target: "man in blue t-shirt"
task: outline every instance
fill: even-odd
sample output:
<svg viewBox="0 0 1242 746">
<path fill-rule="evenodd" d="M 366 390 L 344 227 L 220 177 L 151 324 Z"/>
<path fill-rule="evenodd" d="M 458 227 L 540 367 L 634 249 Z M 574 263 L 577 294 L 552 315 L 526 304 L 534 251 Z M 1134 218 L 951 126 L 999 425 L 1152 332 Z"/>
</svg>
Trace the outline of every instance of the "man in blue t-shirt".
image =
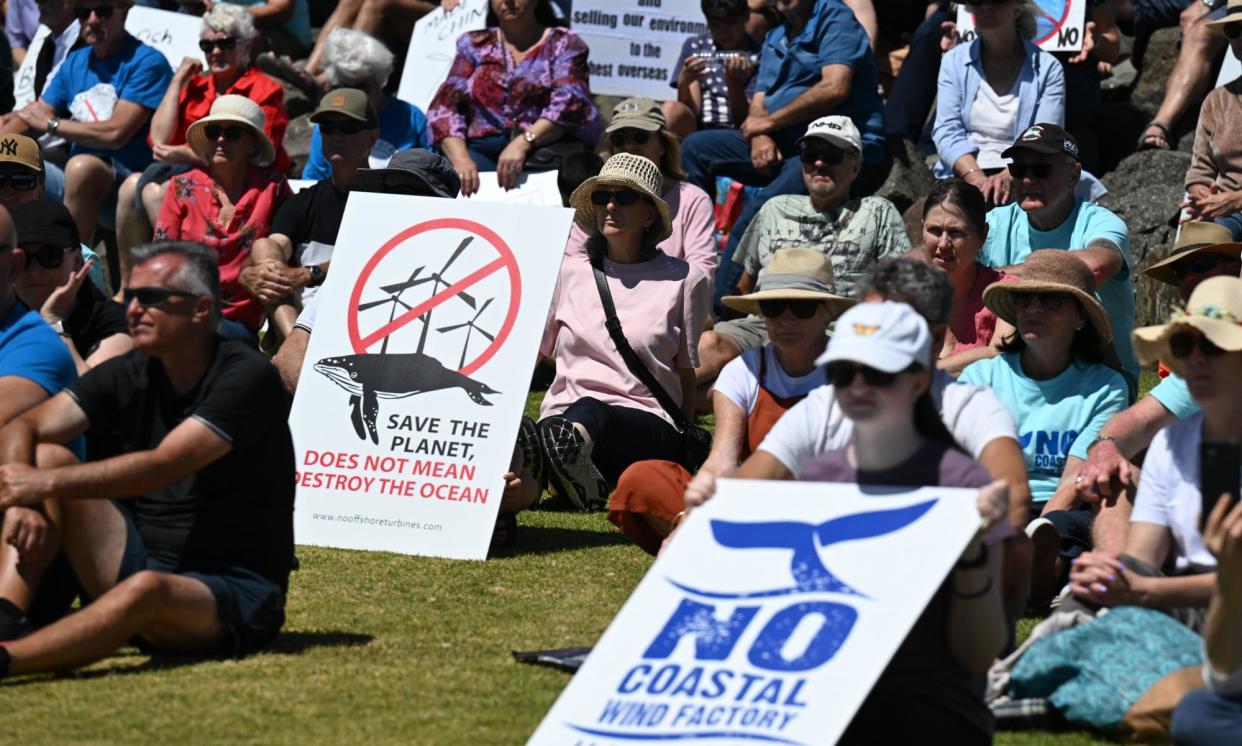
<svg viewBox="0 0 1242 746">
<path fill-rule="evenodd" d="M 0 131 L 22 134 L 56 134 L 71 143 L 71 156 L 62 173 L 53 174 L 54 165 L 48 162 L 48 185 L 53 198 L 60 198 L 55 186 L 64 183 L 63 199 L 78 225 L 79 233 L 88 244 L 95 232 L 99 213 L 112 214 L 119 183 L 133 171 L 141 171 L 153 158 L 147 140 L 150 117 L 160 104 L 173 72 L 163 55 L 125 31 L 124 24 L 133 0 L 92 0 L 74 5 L 85 46 L 70 53 L 39 99 L 3 121 Z"/>
<path fill-rule="evenodd" d="M 1042 123 L 1028 127 L 1002 156 L 1013 160 L 1010 167 L 1017 199 L 1010 205 L 994 208 L 987 214 L 988 235 L 977 261 L 996 270 L 1021 264 L 1034 249 L 1055 248 L 1070 250 L 1089 266 L 1096 280 L 1096 292 L 1111 319 L 1114 351 L 1134 395 L 1140 368 L 1129 338 L 1135 325 L 1135 304 L 1128 233 L 1125 223 L 1110 211 L 1075 197 L 1074 190 L 1082 174 L 1077 141 L 1058 125 Z M 1019 267 L 1012 272 L 1021 275 Z"/>
<path fill-rule="evenodd" d="M 686 137 L 681 158 L 692 182 L 714 195 L 716 176 L 726 176 L 763 189 L 748 200 L 731 230 L 716 281 L 717 299 L 732 293 L 739 278 L 738 266 L 729 260 L 751 219 L 769 198 L 782 194 L 806 193 L 796 143 L 811 121 L 830 114 L 850 116 L 862 136 L 862 169 L 854 184 L 852 197 L 871 195 L 881 184 L 890 161 L 884 138 L 877 70 L 866 32 L 842 0 L 777 0 L 776 7 L 784 16 L 784 23 L 768 31 L 762 46 L 756 86 L 749 113 L 738 129 L 701 130 Z"/>
</svg>

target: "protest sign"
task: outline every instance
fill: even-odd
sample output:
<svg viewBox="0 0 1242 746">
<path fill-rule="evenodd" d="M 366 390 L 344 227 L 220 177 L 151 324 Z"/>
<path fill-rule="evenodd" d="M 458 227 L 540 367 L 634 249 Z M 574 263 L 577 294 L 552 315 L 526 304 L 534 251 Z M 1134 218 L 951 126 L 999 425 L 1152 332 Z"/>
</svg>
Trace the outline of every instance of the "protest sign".
<svg viewBox="0 0 1242 746">
<path fill-rule="evenodd" d="M 572 216 L 570 210 L 357 192 L 352 195 L 341 224 L 328 279 L 318 295 L 319 307 L 290 419 L 298 459 L 296 529 L 299 543 L 481 560 L 486 556 L 528 389 Z"/>
<path fill-rule="evenodd" d="M 44 43 L 54 43 L 50 38 L 50 28 L 41 24 L 27 49 L 27 53 L 14 78 L 14 96 L 15 100 L 14 111 L 19 110 L 37 98 L 34 88 L 35 64 Z M 78 23 L 75 19 L 71 25 L 77 29 Z"/>
<path fill-rule="evenodd" d="M 1036 32 L 1032 42 L 1047 52 L 1076 52 L 1082 49 L 1085 27 L 1085 15 L 1087 0 L 1033 0 L 1036 13 Z M 958 43 L 970 43 L 976 38 L 974 16 L 964 4 L 958 6 L 955 35 Z"/>
<path fill-rule="evenodd" d="M 523 173 L 516 188 L 506 191 L 499 186 L 495 172 L 483 172 L 479 174 L 480 183 L 479 188 L 470 198 L 461 198 L 484 202 L 518 204 L 536 206 L 562 206 L 561 198 L 557 182 L 557 171 L 535 173 Z"/>
<path fill-rule="evenodd" d="M 846 484 L 721 480 L 714 499 L 692 513 L 640 583 L 531 738 L 529 744 L 607 744 L 645 742 L 832 744 L 837 740 L 978 527 L 974 490 L 939 488 L 865 489 Z"/>
<path fill-rule="evenodd" d="M 590 80 L 592 93 L 625 97 L 642 96 L 662 101 L 674 98 L 677 90 L 669 85 L 677 59 L 686 38 L 708 31 L 698 0 L 574 0 L 571 18 L 572 29 L 581 36 L 590 48 Z"/>
<path fill-rule="evenodd" d="M 126 31 L 161 52 L 175 71 L 185 57 L 191 57 L 205 63 L 205 59 L 198 46 L 202 25 L 201 17 L 140 6 L 134 6 L 129 9 L 125 25 Z"/>
<path fill-rule="evenodd" d="M 426 111 L 439 87 L 446 78 L 456 53 L 456 41 L 462 33 L 484 29 L 488 7 L 488 0 L 463 0 L 450 12 L 439 6 L 416 22 L 409 45 L 397 97 Z"/>
</svg>

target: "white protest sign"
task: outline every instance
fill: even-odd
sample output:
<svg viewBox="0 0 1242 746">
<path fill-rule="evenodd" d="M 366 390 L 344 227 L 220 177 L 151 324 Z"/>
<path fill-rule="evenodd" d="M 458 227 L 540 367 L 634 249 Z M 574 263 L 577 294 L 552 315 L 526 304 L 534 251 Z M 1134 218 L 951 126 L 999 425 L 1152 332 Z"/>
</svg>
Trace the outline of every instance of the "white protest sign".
<svg viewBox="0 0 1242 746">
<path fill-rule="evenodd" d="M 531 738 L 529 744 L 611 744 L 645 742 L 832 744 L 837 740 L 979 525 L 974 490 L 939 488 L 881 490 L 841 484 L 721 480 L 714 499 L 690 515 L 631 596 Z"/>
<path fill-rule="evenodd" d="M 344 214 L 329 276 L 319 295 L 320 306 L 290 417 L 298 457 L 296 528 L 298 543 L 480 560 L 486 556 L 528 389 L 572 217 L 570 210 L 355 192 Z"/>
<path fill-rule="evenodd" d="M 185 57 L 206 61 L 198 46 L 202 27 L 202 17 L 138 6 L 129 9 L 125 25 L 126 31 L 163 54 L 175 71 Z"/>
<path fill-rule="evenodd" d="M 489 0 L 462 0 L 452 11 L 439 7 L 421 18 L 414 26 L 397 97 L 426 111 L 439 87 L 445 81 L 456 54 L 456 42 L 461 34 L 485 28 Z"/>
<path fill-rule="evenodd" d="M 584 39 L 590 49 L 590 84 L 592 93 L 625 97 L 640 96 L 661 100 L 673 99 L 677 91 L 669 85 L 679 53 L 687 37 L 708 32 L 698 0 L 574 0 L 571 18 L 572 29 Z"/>
<path fill-rule="evenodd" d="M 535 173 L 523 173 L 516 188 L 506 191 L 500 187 L 495 172 L 483 172 L 479 174 L 480 184 L 479 189 L 470 197 L 458 197 L 462 199 L 469 199 L 482 202 L 517 204 L 536 206 L 561 206 L 562 202 L 557 182 L 557 171 Z"/>
<path fill-rule="evenodd" d="M 1047 52 L 1076 52 L 1082 49 L 1085 23 L 1086 0 L 1034 0 L 1033 4 L 1036 9 L 1036 32 L 1032 42 Z M 958 43 L 970 43 L 976 38 L 974 17 L 965 4 L 959 4 L 956 22 L 956 36 Z"/>
<path fill-rule="evenodd" d="M 15 100 L 14 111 L 19 110 L 37 98 L 34 88 L 35 64 L 44 43 L 54 43 L 50 38 L 50 28 L 41 24 L 27 49 L 27 53 L 14 78 L 14 96 Z M 76 28 L 78 24 L 76 20 L 71 23 Z"/>
</svg>

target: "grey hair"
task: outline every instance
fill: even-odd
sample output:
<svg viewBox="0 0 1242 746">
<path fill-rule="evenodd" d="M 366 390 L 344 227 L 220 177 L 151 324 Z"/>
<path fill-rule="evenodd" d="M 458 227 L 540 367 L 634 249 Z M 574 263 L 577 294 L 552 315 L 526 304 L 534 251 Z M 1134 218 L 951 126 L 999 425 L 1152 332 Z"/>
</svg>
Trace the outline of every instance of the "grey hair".
<svg viewBox="0 0 1242 746">
<path fill-rule="evenodd" d="M 221 314 L 221 293 L 217 252 L 204 245 L 190 241 L 170 240 L 172 241 L 157 241 L 137 246 L 131 250 L 131 266 L 136 267 L 159 256 L 168 255 L 180 256 L 184 260 L 180 268 L 169 281 L 172 289 L 210 296 L 213 302 L 213 308 L 217 317 Z"/>
<path fill-rule="evenodd" d="M 349 85 L 359 87 L 362 81 L 373 82 L 383 87 L 394 69 L 394 55 L 382 42 L 365 32 L 338 26 L 330 32 L 325 45 L 324 68 L 334 87 Z"/>
<path fill-rule="evenodd" d="M 946 272 L 928 263 L 909 257 L 896 257 L 879 262 L 867 278 L 864 294 L 877 294 L 889 300 L 904 302 L 913 307 L 932 326 L 947 324 L 950 319 L 953 295 L 952 282 Z"/>
<path fill-rule="evenodd" d="M 249 12 L 241 6 L 222 3 L 217 3 L 202 18 L 204 29 L 209 29 L 217 33 L 224 34 L 240 41 L 249 41 L 254 39 L 257 34 L 253 19 Z"/>
</svg>

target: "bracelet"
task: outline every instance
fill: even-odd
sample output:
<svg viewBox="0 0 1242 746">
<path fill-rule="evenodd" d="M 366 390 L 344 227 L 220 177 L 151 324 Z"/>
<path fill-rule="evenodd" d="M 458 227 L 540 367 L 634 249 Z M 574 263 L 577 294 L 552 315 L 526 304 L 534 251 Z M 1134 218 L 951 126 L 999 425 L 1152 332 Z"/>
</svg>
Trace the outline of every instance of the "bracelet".
<svg viewBox="0 0 1242 746">
<path fill-rule="evenodd" d="M 981 167 L 977 167 L 970 169 L 960 175 L 960 177 L 965 181 L 966 177 L 975 172 L 982 171 Z"/>
<path fill-rule="evenodd" d="M 959 559 L 955 566 L 959 569 L 977 569 L 986 565 L 988 560 L 988 548 L 986 544 L 982 544 L 980 550 L 979 556 L 975 559 L 969 560 L 965 560 Z"/>
<path fill-rule="evenodd" d="M 678 527 L 682 521 L 688 514 L 688 510 L 683 510 L 675 515 L 671 522 L 671 526 L 674 528 Z"/>
<path fill-rule="evenodd" d="M 1119 442 L 1117 437 L 1105 435 L 1099 435 L 1086 447 L 1085 452 L 1089 453 L 1091 449 L 1100 443 L 1105 441 L 1113 443 L 1113 445 L 1119 447 Z"/>
<path fill-rule="evenodd" d="M 993 580 L 990 575 L 982 589 L 976 592 L 966 594 L 960 593 L 957 589 L 955 583 L 952 592 L 954 598 L 961 600 L 972 600 L 980 598 L 986 595 L 992 590 L 993 584 Z"/>
</svg>

